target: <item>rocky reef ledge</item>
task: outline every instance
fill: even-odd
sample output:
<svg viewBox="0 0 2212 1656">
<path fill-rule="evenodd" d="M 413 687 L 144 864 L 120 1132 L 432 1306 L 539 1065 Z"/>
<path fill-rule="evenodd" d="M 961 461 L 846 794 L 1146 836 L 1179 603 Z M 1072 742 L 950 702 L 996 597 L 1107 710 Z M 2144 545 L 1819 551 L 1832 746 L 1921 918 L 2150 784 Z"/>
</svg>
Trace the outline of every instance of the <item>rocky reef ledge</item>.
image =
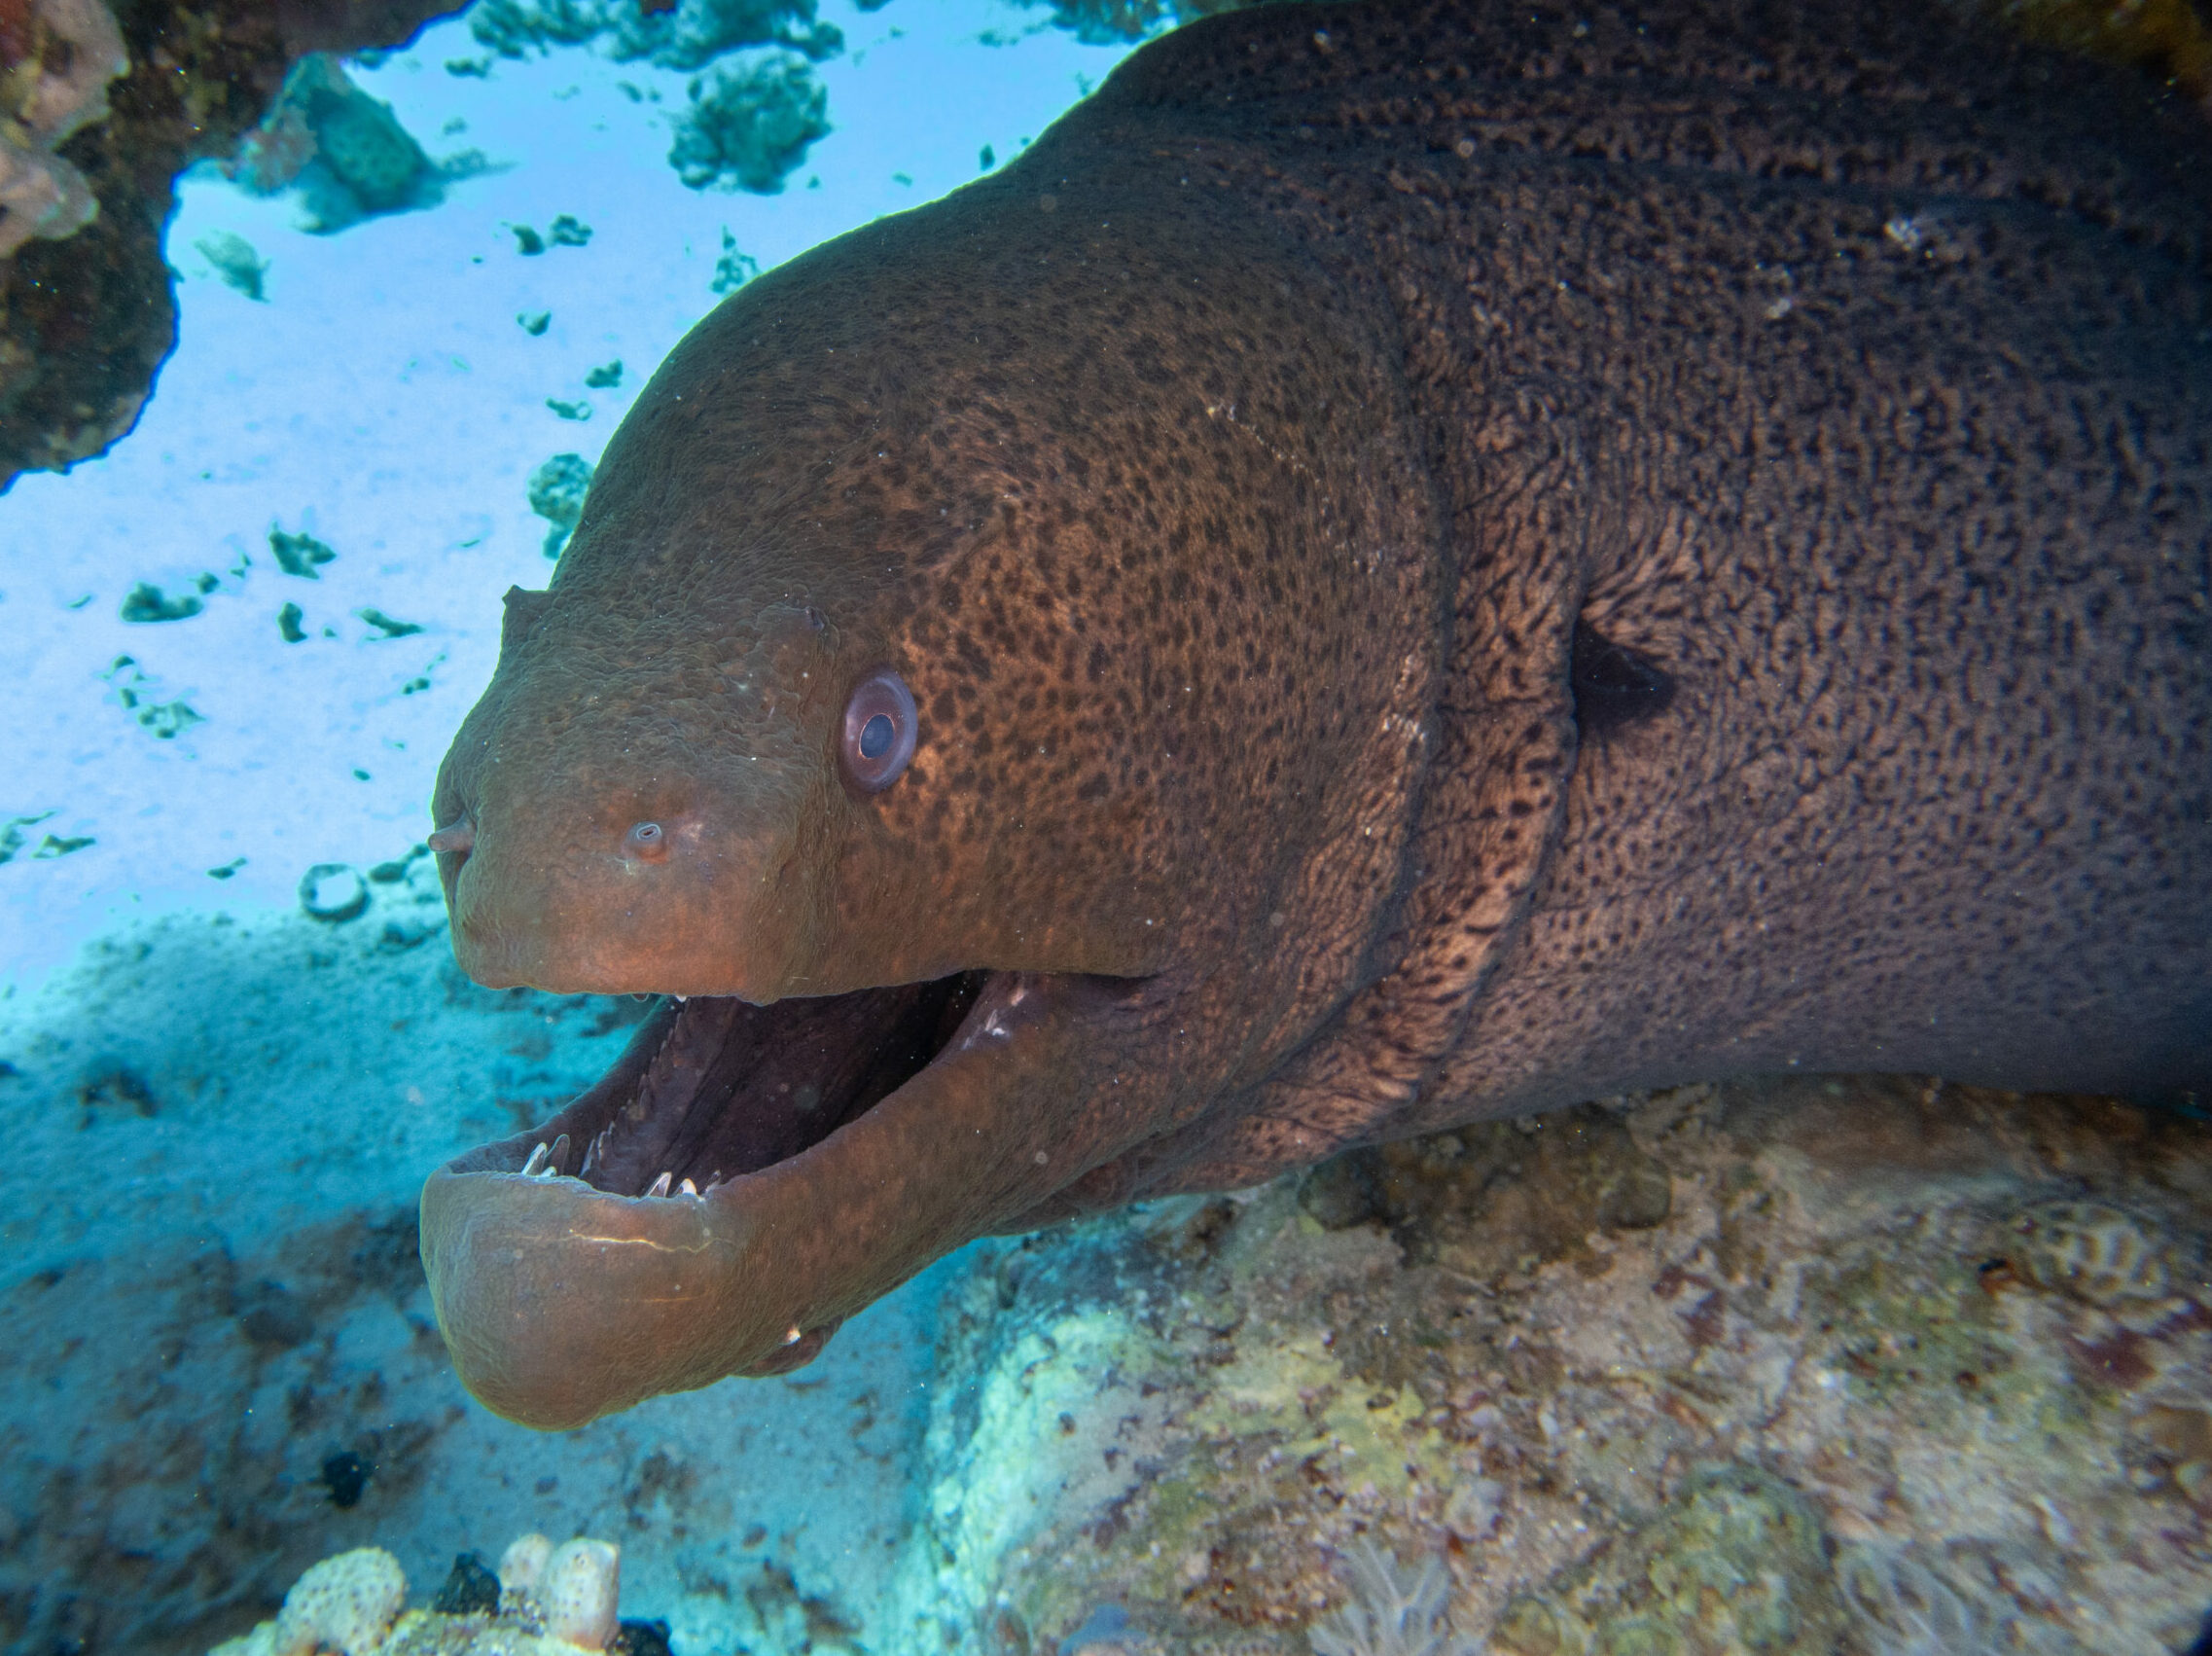
<svg viewBox="0 0 2212 1656">
<path fill-rule="evenodd" d="M 457 0 L 3 0 L 0 11 L 0 489 L 25 469 L 58 469 L 101 451 L 131 427 L 175 339 L 176 307 L 161 242 L 177 174 L 197 160 L 229 158 L 262 118 L 294 60 L 310 52 L 345 53 L 404 43 L 429 19 L 461 8 Z"/>
<path fill-rule="evenodd" d="M 2212 1129 L 2110 1101 L 2016 1098 L 1898 1079 L 1805 1080 L 1687 1090 L 1364 1151 L 1243 1200 L 1183 1200 L 1010 1244 L 945 1313 L 922 1513 L 900 1588 L 910 1644 L 1020 1655 L 1444 1650 L 1524 1656 L 1980 1651 L 2161 1653 L 2193 1648 L 2212 1604 Z M 1380 1637 L 1394 1562 L 1402 1598 L 1425 1562 L 1442 1564 L 1404 1637 Z"/>
</svg>

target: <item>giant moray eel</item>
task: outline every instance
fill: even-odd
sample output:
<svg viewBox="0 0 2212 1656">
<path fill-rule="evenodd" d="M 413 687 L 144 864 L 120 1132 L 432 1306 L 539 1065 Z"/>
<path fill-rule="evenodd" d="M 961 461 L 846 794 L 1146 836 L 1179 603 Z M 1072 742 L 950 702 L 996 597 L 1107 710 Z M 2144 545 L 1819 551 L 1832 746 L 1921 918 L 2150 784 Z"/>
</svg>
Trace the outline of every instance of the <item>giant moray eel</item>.
<svg viewBox="0 0 2212 1656">
<path fill-rule="evenodd" d="M 510 592 L 498 670 L 439 777 L 436 841 L 459 961 L 481 983 L 665 996 L 606 1079 L 541 1128 L 449 1163 L 423 1193 L 422 1254 L 458 1372 L 493 1410 L 546 1427 L 811 1357 L 841 1320 L 960 1242 L 1164 1192 L 1243 1186 L 1352 1144 L 1661 1084 L 1793 1067 L 1927 1071 L 1996 1086 L 2153 1092 L 2212 1074 L 2212 149 L 2201 115 L 2127 79 L 1975 33 L 1945 7 L 1655 0 L 1648 8 L 1468 3 L 1267 7 L 1197 23 L 1137 53 L 1017 163 L 930 206 L 860 229 L 742 288 L 672 352 L 612 442 L 550 593 Z"/>
</svg>

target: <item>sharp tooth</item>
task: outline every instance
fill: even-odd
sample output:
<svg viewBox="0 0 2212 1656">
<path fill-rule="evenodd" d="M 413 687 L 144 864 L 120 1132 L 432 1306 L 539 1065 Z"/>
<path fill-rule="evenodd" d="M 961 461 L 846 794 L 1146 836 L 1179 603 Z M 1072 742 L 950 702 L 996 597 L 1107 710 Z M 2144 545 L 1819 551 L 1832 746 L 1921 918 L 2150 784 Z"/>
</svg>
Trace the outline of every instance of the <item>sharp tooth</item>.
<svg viewBox="0 0 2212 1656">
<path fill-rule="evenodd" d="M 549 1156 L 548 1146 L 541 1141 L 533 1150 L 521 1170 L 521 1175 L 528 1177 L 538 1176 L 546 1167 Z"/>
<path fill-rule="evenodd" d="M 570 1141 L 566 1133 L 555 1137 L 551 1148 L 547 1171 L 558 1175 L 566 1159 Z"/>
<path fill-rule="evenodd" d="M 681 1182 L 679 1187 L 680 1193 L 685 1196 L 695 1197 L 699 1194 L 693 1180 L 688 1177 Z"/>
<path fill-rule="evenodd" d="M 658 1177 L 646 1193 L 649 1197 L 660 1198 L 669 1196 L 672 1180 L 672 1172 L 664 1170 Z"/>
</svg>

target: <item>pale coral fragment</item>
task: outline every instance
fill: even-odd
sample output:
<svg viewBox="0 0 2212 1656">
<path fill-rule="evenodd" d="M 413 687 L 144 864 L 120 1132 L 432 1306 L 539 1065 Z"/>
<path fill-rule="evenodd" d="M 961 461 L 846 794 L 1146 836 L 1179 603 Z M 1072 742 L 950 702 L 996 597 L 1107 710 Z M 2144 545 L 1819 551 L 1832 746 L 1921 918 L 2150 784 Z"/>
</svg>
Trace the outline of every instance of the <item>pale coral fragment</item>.
<svg viewBox="0 0 2212 1656">
<path fill-rule="evenodd" d="M 310 1566 L 287 1594 L 275 1626 L 272 1656 L 313 1656 L 317 1652 L 337 1652 L 343 1656 L 369 1656 L 380 1646 L 406 1603 L 407 1582 L 403 1569 L 394 1556 L 378 1548 L 364 1548 L 338 1555 Z"/>
<path fill-rule="evenodd" d="M 535 1592 L 546 1618 L 547 1636 L 588 1651 L 604 1651 L 620 1632 L 617 1611 L 620 1566 L 619 1549 L 606 1542 L 578 1537 L 553 1550 Z"/>
<path fill-rule="evenodd" d="M 500 1599 L 497 1611 L 404 1610 L 408 1585 L 398 1561 L 378 1548 L 344 1553 L 310 1566 L 287 1595 L 278 1618 L 218 1647 L 209 1656 L 593 1656 L 619 1644 L 622 1627 L 617 1617 L 621 1549 L 609 1543 L 580 1537 L 557 1546 L 534 1532 L 510 1544 L 499 1564 Z"/>
<path fill-rule="evenodd" d="M 536 1594 L 553 1551 L 553 1543 L 544 1535 L 533 1532 L 519 1537 L 510 1544 L 502 1556 L 496 1572 L 501 1583 L 503 1606 L 510 1598 L 523 1594 Z"/>
</svg>

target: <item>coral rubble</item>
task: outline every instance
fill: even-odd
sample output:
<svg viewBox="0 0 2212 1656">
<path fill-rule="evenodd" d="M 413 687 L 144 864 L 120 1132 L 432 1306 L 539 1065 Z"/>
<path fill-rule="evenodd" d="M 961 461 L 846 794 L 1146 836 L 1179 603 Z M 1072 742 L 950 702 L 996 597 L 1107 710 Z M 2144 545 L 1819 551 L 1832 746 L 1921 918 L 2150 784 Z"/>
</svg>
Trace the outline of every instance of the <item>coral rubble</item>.
<svg viewBox="0 0 2212 1656">
<path fill-rule="evenodd" d="M 570 452 L 553 455 L 533 473 L 527 485 L 527 498 L 532 511 L 551 524 L 543 549 L 548 558 L 557 557 L 579 522 L 594 468 L 579 454 Z"/>
<path fill-rule="evenodd" d="M 268 266 L 249 241 L 233 233 L 220 232 L 196 241 L 195 247 L 207 261 L 224 283 L 252 301 L 267 302 L 264 281 Z"/>
<path fill-rule="evenodd" d="M 619 61 L 646 60 L 664 68 L 693 71 L 729 53 L 749 47 L 785 47 L 817 61 L 836 55 L 844 46 L 840 30 L 817 20 L 814 0 L 676 0 L 668 5 L 636 4 L 631 0 L 482 0 L 471 16 L 470 30 L 480 44 L 503 57 L 518 58 L 532 52 L 603 40 L 609 55 Z"/>
</svg>

